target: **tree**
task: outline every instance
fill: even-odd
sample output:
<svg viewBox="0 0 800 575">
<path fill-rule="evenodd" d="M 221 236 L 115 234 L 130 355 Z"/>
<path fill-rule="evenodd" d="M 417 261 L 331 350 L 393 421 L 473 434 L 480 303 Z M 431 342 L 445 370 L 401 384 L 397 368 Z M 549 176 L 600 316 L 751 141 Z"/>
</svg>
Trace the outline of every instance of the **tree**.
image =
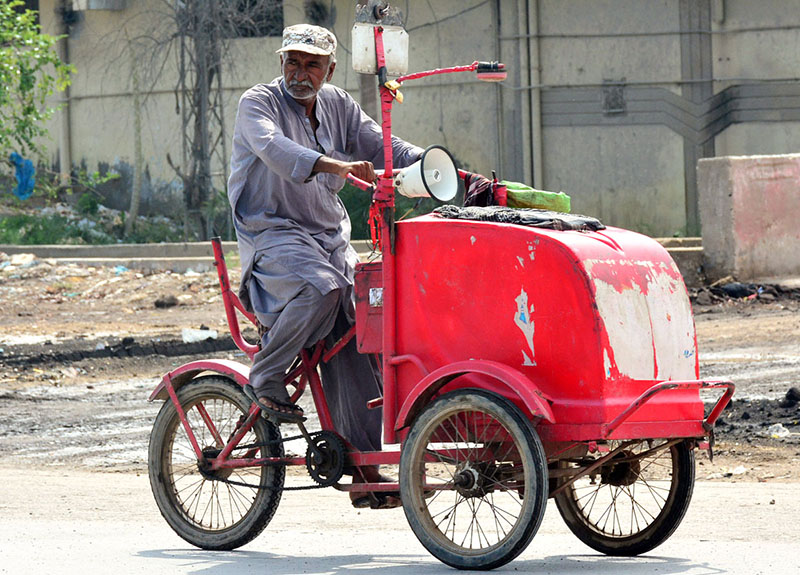
<svg viewBox="0 0 800 575">
<path fill-rule="evenodd" d="M 10 153 L 15 151 L 24 156 L 42 156 L 41 140 L 49 135 L 43 123 L 56 111 L 46 100 L 56 91 L 63 91 L 69 84 L 74 69 L 60 60 L 56 51 L 56 37 L 41 33 L 34 11 L 22 9 L 24 2 L 16 0 L 0 0 L 0 159 L 6 160 Z"/>
<path fill-rule="evenodd" d="M 158 9 L 160 26 L 145 35 L 130 39 L 138 53 L 150 55 L 146 68 L 160 73 L 165 67 L 165 62 L 172 57 L 176 59 L 178 79 L 175 87 L 177 107 L 181 117 L 182 156 L 178 161 L 167 155 L 168 162 L 182 182 L 184 199 L 184 237 L 196 236 L 204 239 L 215 233 L 214 208 L 225 206 L 224 193 L 213 186 L 212 159 L 222 166 L 224 179 L 229 159 L 225 132 L 222 88 L 223 59 L 228 52 L 228 44 L 233 38 L 279 35 L 282 29 L 282 2 L 278 0 L 164 0 Z M 159 78 L 151 77 L 148 81 L 155 83 Z"/>
</svg>

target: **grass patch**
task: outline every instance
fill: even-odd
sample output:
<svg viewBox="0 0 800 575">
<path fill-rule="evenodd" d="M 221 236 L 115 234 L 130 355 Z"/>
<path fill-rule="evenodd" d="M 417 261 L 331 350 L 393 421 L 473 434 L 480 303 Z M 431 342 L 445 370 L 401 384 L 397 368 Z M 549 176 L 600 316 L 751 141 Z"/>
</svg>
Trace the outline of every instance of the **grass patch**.
<svg viewBox="0 0 800 575">
<path fill-rule="evenodd" d="M 15 214 L 0 219 L 0 243 L 22 245 L 111 243 L 113 239 L 103 234 L 99 236 L 97 231 L 88 226 L 80 227 L 75 223 L 60 215 L 43 216 L 24 214 Z"/>
<path fill-rule="evenodd" d="M 145 243 L 178 242 L 183 241 L 182 226 L 165 217 L 139 218 L 134 232 L 126 236 L 124 232 L 124 218 L 117 212 L 103 208 L 92 214 L 81 214 L 69 211 L 54 214 L 52 209 L 46 208 L 38 212 L 14 213 L 0 216 L 0 244 L 29 245 L 99 245 L 119 243 Z"/>
</svg>

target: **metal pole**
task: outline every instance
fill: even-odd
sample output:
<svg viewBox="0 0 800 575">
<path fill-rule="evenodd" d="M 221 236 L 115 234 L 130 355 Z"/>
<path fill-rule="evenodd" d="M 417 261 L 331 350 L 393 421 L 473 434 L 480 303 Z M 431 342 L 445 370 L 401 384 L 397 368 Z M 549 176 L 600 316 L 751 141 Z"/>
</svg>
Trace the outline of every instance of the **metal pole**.
<svg viewBox="0 0 800 575">
<path fill-rule="evenodd" d="M 541 83 L 540 49 L 539 28 L 539 0 L 528 0 L 528 32 L 534 35 L 528 42 L 531 86 L 536 86 L 529 92 L 530 100 L 531 132 L 531 149 L 533 169 L 533 188 L 544 189 L 543 137 L 542 128 L 541 91 L 538 87 Z"/>
<path fill-rule="evenodd" d="M 63 97 L 61 101 L 60 120 L 59 148 L 60 184 L 64 186 L 69 186 L 71 181 L 72 151 L 71 130 L 71 120 L 70 89 L 68 85 L 63 92 Z M 59 57 L 64 64 L 70 64 L 69 41 L 69 26 L 64 20 L 64 12 L 67 6 L 66 0 L 62 0 L 62 10 L 61 25 L 63 37 L 58 43 L 59 51 Z"/>
<path fill-rule="evenodd" d="M 532 167 L 533 147 L 531 107 L 533 98 L 529 97 L 526 102 L 524 98 L 521 104 L 522 154 L 523 181 L 532 182 Z M 530 39 L 521 41 L 517 47 L 520 61 L 520 77 L 522 82 L 531 82 L 531 65 L 529 60 L 531 53 L 529 47 Z M 518 25 L 526 32 L 530 19 L 528 13 L 528 0 L 518 0 Z"/>
</svg>

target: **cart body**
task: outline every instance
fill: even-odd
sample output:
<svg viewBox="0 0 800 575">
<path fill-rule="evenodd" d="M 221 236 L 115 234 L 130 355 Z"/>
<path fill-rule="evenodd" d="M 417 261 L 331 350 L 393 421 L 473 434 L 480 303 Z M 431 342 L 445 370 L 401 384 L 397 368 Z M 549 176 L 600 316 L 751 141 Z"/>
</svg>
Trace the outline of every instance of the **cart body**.
<svg viewBox="0 0 800 575">
<path fill-rule="evenodd" d="M 537 430 L 544 441 L 582 441 L 608 438 L 607 425 L 642 394 L 658 382 L 696 380 L 699 374 L 696 339 L 690 303 L 680 272 L 666 250 L 652 238 L 614 227 L 595 232 L 564 231 L 493 222 L 457 220 L 426 216 L 396 224 L 396 356 L 410 359 L 397 363 L 394 405 L 402 415 L 394 427 L 400 430 L 433 395 L 418 387 L 422 377 L 444 366 L 472 362 L 477 366 L 485 361 L 503 364 L 525 376 L 512 383 L 475 372 L 437 386 L 436 394 L 457 387 L 477 387 L 497 391 L 525 409 L 518 387 L 520 380 L 546 400 L 554 419 L 543 418 Z M 655 396 L 613 430 L 612 438 L 703 437 L 703 405 L 696 389 L 681 389 Z M 382 352 L 380 263 L 362 265 L 356 276 L 358 344 L 363 352 Z"/>
</svg>

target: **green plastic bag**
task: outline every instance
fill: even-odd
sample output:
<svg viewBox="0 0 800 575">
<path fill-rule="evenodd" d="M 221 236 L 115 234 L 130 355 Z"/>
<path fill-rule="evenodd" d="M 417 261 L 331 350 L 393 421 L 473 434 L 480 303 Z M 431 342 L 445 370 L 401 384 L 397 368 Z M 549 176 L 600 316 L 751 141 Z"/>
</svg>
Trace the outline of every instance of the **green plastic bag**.
<svg viewBox="0 0 800 575">
<path fill-rule="evenodd" d="M 514 208 L 533 208 L 565 213 L 570 213 L 571 207 L 571 203 L 570 196 L 562 192 L 553 192 L 538 190 L 524 184 L 517 182 L 502 181 L 501 183 L 507 186 L 507 206 Z"/>
</svg>

